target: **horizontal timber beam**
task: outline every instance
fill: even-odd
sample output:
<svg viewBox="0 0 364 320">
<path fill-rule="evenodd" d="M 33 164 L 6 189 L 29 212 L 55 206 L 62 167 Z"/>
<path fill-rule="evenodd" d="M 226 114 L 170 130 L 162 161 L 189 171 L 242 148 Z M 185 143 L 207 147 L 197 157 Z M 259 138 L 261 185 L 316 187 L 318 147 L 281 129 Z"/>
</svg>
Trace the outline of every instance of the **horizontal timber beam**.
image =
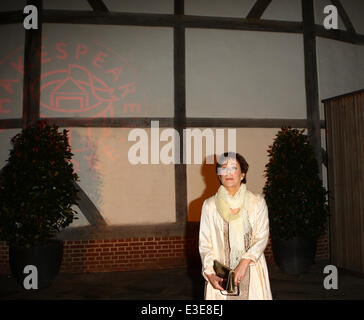
<svg viewBox="0 0 364 320">
<path fill-rule="evenodd" d="M 17 128 L 21 129 L 22 127 L 22 119 L 0 119 L 0 129 L 13 129 Z"/>
<path fill-rule="evenodd" d="M 104 127 L 127 128 L 146 128 L 151 127 L 151 121 L 159 121 L 159 127 L 169 127 L 171 128 L 175 126 L 174 118 L 77 118 L 40 118 L 45 119 L 51 124 L 55 124 L 60 127 Z M 186 118 L 186 127 L 215 127 L 238 128 L 280 128 L 283 126 L 289 126 L 297 128 L 307 128 L 307 119 L 262 119 L 240 118 Z M 5 120 L 0 120 L 0 129 L 21 128 L 22 119 L 7 119 Z M 325 128 L 325 121 L 321 119 L 320 124 L 321 128 Z"/>
<path fill-rule="evenodd" d="M 55 124 L 61 127 L 105 127 L 128 128 L 144 128 L 151 127 L 151 121 L 159 121 L 159 127 L 174 127 L 174 118 L 41 118 L 47 120 L 51 124 Z"/>
<path fill-rule="evenodd" d="M 18 11 L 0 12 L 0 25 L 9 24 L 23 23 L 24 19 L 24 15 L 22 10 L 21 12 L 20 10 Z"/>
<path fill-rule="evenodd" d="M 237 30 L 258 31 L 278 32 L 287 33 L 303 33 L 302 23 L 298 22 L 287 21 L 265 20 L 259 19 L 261 20 L 238 18 L 207 17 L 201 16 L 184 16 L 181 18 L 181 22 L 185 27 L 196 28 L 209 28 Z"/>
<path fill-rule="evenodd" d="M 264 31 L 279 32 L 298 33 L 302 32 L 302 24 L 298 22 L 267 20 L 252 20 L 241 18 L 210 17 L 202 16 L 182 15 L 160 14 L 144 14 L 111 12 L 107 13 L 100 12 L 53 10 L 43 10 L 44 23 L 61 23 L 84 24 L 124 25 L 153 26 L 166 26 L 173 27 L 182 26 L 188 28 L 207 28 L 226 29 L 241 30 Z"/>
<path fill-rule="evenodd" d="M 61 10 L 43 10 L 43 23 L 59 23 L 82 24 L 86 24 L 123 25 L 155 26 L 166 27 L 174 27 L 180 25 L 187 28 L 208 28 L 238 30 L 275 32 L 290 33 L 303 33 L 302 23 L 298 22 L 267 20 L 234 18 L 195 16 L 160 14 L 148 14 L 104 12 L 77 11 Z M 316 36 L 353 44 L 364 45 L 364 35 L 351 33 L 343 30 L 328 30 L 320 25 L 315 25 Z M 0 25 L 18 23 L 22 23 L 24 19 L 24 15 L 22 11 L 0 12 Z"/>
<path fill-rule="evenodd" d="M 315 25 L 315 32 L 317 37 L 320 37 L 338 41 L 343 42 L 359 45 L 364 45 L 364 35 L 358 34 L 354 34 L 347 31 L 341 30 L 337 30 L 331 29 L 329 30 L 320 25 Z"/>
<path fill-rule="evenodd" d="M 187 118 L 187 127 L 218 127 L 241 128 L 280 128 L 283 126 L 290 126 L 294 128 L 307 128 L 307 119 L 264 119 L 234 118 Z M 321 128 L 325 128 L 325 121 L 321 119 Z"/>
<path fill-rule="evenodd" d="M 60 23 L 83 24 L 89 24 L 120 25 L 156 26 L 173 26 L 177 25 L 177 16 L 166 14 L 145 14 L 110 12 L 101 12 L 79 11 L 57 10 L 43 10 L 44 23 Z"/>
</svg>

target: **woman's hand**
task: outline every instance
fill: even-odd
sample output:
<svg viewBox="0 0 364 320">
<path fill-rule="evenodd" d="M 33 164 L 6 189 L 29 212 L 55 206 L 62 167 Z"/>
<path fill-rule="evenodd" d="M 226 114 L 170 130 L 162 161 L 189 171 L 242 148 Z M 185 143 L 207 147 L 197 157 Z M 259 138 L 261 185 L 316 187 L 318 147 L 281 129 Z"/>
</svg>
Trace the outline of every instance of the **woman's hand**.
<svg viewBox="0 0 364 320">
<path fill-rule="evenodd" d="M 235 273 L 234 281 L 234 285 L 236 286 L 244 279 L 247 269 L 248 268 L 251 261 L 250 259 L 242 259 L 234 271 Z"/>
<path fill-rule="evenodd" d="M 221 282 L 222 284 L 223 279 L 219 277 L 215 274 L 206 274 L 207 277 L 213 288 L 219 290 L 224 291 L 225 289 L 221 287 Z"/>
</svg>

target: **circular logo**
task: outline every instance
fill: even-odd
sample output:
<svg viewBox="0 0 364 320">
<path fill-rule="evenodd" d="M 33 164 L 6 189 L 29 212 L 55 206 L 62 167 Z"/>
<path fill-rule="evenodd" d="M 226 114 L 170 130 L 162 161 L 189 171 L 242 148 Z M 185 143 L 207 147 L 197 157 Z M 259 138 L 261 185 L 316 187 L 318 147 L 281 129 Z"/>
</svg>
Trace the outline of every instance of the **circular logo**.
<svg viewBox="0 0 364 320">
<path fill-rule="evenodd" d="M 40 118 L 60 118 L 81 119 L 105 118 L 100 128 L 90 127 L 80 129 L 76 128 L 68 128 L 72 152 L 77 156 L 73 158 L 74 168 L 77 173 L 84 166 L 93 171 L 109 171 L 122 164 L 122 148 L 118 147 L 116 143 L 126 143 L 125 132 L 131 127 L 119 129 L 117 137 L 113 136 L 113 129 L 108 126 L 109 118 L 120 117 L 138 117 L 146 110 L 145 96 L 133 67 L 119 54 L 113 50 L 98 43 L 68 42 L 43 39 L 43 45 L 37 49 L 37 54 L 41 60 L 41 76 L 31 86 L 31 91 L 35 84 L 39 84 L 41 93 L 40 98 Z M 24 69 L 33 66 L 23 66 L 23 47 L 19 47 L 0 61 L 0 69 L 7 69 L 0 74 L 7 76 L 0 78 L 0 117 L 5 118 L 14 118 L 10 105 L 16 95 L 21 96 L 22 92 L 21 79 Z M 87 130 L 87 134 L 81 133 L 81 130 Z M 33 98 L 36 92 L 31 92 Z"/>
</svg>

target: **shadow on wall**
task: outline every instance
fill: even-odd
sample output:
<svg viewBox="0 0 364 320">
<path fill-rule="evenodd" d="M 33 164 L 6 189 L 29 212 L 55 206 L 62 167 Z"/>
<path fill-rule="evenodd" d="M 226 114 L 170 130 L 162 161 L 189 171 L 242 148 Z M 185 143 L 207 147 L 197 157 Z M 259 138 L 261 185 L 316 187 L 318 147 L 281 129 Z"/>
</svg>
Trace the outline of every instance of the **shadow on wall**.
<svg viewBox="0 0 364 320">
<path fill-rule="evenodd" d="M 202 206 L 204 201 L 208 198 L 214 195 L 217 191 L 220 185 L 219 180 L 216 173 L 216 162 L 217 164 L 216 156 L 214 156 L 214 164 L 207 164 L 207 159 L 205 159 L 201 167 L 201 175 L 204 181 L 205 187 L 203 192 L 200 197 L 192 201 L 189 205 L 188 210 L 187 221 L 200 221 L 201 213 Z"/>
<path fill-rule="evenodd" d="M 189 204 L 188 211 L 186 229 L 186 238 L 188 239 L 188 243 L 185 254 L 186 258 L 188 274 L 193 283 L 192 294 L 194 300 L 200 300 L 204 298 L 204 293 L 205 281 L 201 273 L 202 268 L 198 245 L 198 240 L 201 212 L 202 206 L 204 201 L 216 193 L 220 185 L 216 172 L 216 165 L 217 161 L 215 156 L 214 159 L 214 164 L 207 164 L 205 159 L 201 167 L 201 174 L 204 180 L 205 188 L 200 197 L 194 200 Z"/>
</svg>

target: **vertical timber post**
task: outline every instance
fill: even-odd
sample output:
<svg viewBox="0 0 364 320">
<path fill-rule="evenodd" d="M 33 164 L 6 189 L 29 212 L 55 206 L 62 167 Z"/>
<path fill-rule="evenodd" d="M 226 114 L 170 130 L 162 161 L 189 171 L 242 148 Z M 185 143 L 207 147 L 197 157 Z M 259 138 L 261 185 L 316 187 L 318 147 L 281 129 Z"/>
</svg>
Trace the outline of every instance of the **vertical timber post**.
<svg viewBox="0 0 364 320">
<path fill-rule="evenodd" d="M 316 46 L 315 19 L 314 18 L 314 5 L 313 0 L 302 0 L 303 31 L 304 51 L 305 77 L 306 100 L 307 120 L 307 125 L 309 138 L 314 150 L 319 169 L 319 175 L 322 181 L 322 161 L 321 140 L 320 123 L 319 104 L 318 81 Z"/>
<path fill-rule="evenodd" d="M 25 30 L 24 68 L 23 87 L 23 112 L 22 127 L 24 128 L 31 124 L 33 124 L 40 118 L 40 84 L 41 68 L 42 26 L 42 18 L 43 0 L 28 0 L 26 5 L 32 5 L 36 7 L 38 11 L 38 29 Z"/>
<path fill-rule="evenodd" d="M 184 135 L 182 130 L 186 128 L 186 94 L 185 71 L 185 26 L 178 24 L 174 28 L 174 127 L 179 134 L 180 144 L 180 152 L 176 154 L 179 158 L 179 163 L 175 163 L 175 191 L 176 219 L 176 223 L 182 227 L 187 221 L 187 186 L 186 165 L 183 160 L 185 155 L 183 139 Z M 174 15 L 179 16 L 184 15 L 184 0 L 174 0 Z"/>
</svg>

